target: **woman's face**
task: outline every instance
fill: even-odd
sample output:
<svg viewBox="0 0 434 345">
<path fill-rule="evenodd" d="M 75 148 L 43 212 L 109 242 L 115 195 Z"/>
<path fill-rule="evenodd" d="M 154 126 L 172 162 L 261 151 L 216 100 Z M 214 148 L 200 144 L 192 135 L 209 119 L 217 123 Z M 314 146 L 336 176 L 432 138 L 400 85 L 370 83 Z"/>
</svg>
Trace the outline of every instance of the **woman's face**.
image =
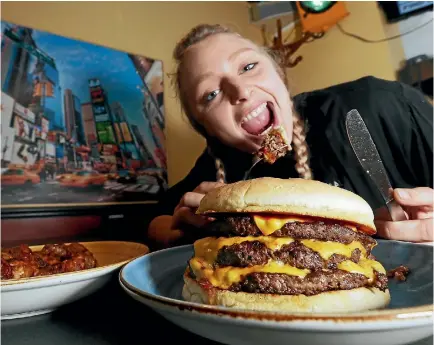
<svg viewBox="0 0 434 345">
<path fill-rule="evenodd" d="M 181 72 L 181 91 L 188 104 L 191 114 L 205 129 L 209 136 L 215 137 L 227 145 L 252 153 L 258 150 L 265 134 L 273 127 L 283 125 L 290 143 L 292 139 L 292 123 L 291 102 L 287 89 L 275 68 L 270 58 L 263 53 L 251 42 L 233 34 L 215 34 L 189 48 L 184 55 Z"/>
</svg>

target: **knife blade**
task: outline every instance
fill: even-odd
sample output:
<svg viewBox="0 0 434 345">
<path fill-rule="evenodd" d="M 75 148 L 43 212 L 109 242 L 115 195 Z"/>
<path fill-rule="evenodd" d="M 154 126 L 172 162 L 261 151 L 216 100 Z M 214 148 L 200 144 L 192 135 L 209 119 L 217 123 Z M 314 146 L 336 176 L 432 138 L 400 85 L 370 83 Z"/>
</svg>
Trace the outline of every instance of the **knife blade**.
<svg viewBox="0 0 434 345">
<path fill-rule="evenodd" d="M 364 170 L 374 183 L 380 192 L 385 202 L 389 215 L 390 220 L 395 221 L 406 220 L 407 218 L 406 214 L 400 205 L 393 199 L 393 189 L 390 183 L 389 179 L 382 161 L 375 144 L 370 134 L 368 129 L 359 112 L 355 109 L 348 111 L 346 118 L 346 129 L 349 140 L 355 154 Z"/>
</svg>

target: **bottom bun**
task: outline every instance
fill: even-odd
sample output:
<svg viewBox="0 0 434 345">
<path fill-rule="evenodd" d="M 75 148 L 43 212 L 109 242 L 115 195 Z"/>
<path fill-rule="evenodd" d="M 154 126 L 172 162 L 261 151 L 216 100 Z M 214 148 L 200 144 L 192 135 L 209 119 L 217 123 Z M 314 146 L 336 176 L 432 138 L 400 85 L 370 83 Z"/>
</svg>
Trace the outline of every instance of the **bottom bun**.
<svg viewBox="0 0 434 345">
<path fill-rule="evenodd" d="M 363 287 L 350 290 L 339 290 L 326 292 L 311 296 L 299 295 L 282 295 L 238 292 L 234 292 L 215 288 L 207 289 L 202 288 L 197 281 L 184 274 L 184 285 L 182 293 L 183 298 L 187 301 L 198 303 L 228 307 L 239 309 L 288 312 L 319 313 L 342 313 L 357 312 L 385 308 L 390 302 L 390 295 L 389 290 L 382 291 L 377 288 L 371 287 L 367 288 Z"/>
</svg>

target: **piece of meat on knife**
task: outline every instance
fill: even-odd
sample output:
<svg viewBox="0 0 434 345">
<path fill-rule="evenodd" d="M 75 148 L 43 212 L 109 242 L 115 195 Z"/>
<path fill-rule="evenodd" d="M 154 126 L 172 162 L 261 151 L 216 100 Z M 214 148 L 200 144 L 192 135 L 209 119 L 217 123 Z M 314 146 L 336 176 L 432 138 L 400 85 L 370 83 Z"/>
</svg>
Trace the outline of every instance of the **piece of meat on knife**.
<svg viewBox="0 0 434 345">
<path fill-rule="evenodd" d="M 290 146 L 287 141 L 285 133 L 282 127 L 273 128 L 267 135 L 263 141 L 261 148 L 255 154 L 259 159 L 263 159 L 266 163 L 272 164 L 279 158 L 285 156 L 288 151 L 290 150 Z"/>
</svg>

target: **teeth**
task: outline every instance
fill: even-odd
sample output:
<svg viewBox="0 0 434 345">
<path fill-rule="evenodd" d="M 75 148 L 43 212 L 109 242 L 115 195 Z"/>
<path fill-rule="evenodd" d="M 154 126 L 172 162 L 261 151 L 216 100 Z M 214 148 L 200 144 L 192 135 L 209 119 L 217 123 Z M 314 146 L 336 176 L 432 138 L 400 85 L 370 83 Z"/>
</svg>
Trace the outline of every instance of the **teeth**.
<svg viewBox="0 0 434 345">
<path fill-rule="evenodd" d="M 265 110 L 267 104 L 265 103 L 263 103 L 254 110 L 248 114 L 242 119 L 242 123 L 252 120 L 254 118 L 255 118 Z"/>
<path fill-rule="evenodd" d="M 273 126 L 268 127 L 265 131 L 264 129 L 264 132 L 261 133 L 260 136 L 264 136 L 270 132 L 273 128 Z"/>
</svg>

